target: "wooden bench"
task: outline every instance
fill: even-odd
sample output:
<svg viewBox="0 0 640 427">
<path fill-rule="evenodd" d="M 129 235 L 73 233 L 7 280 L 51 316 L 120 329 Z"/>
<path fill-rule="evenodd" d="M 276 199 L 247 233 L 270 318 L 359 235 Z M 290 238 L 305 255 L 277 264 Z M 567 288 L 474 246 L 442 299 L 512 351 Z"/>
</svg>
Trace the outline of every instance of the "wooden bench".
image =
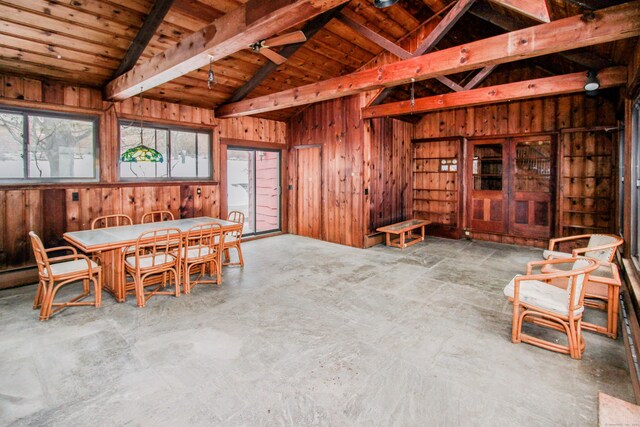
<svg viewBox="0 0 640 427">
<path fill-rule="evenodd" d="M 412 219 L 378 228 L 377 231 L 386 233 L 386 245 L 402 248 L 405 248 L 424 240 L 425 234 L 425 226 L 431 223 L 430 221 L 416 219 Z M 413 231 L 420 228 L 420 234 L 415 234 Z M 397 236 L 392 238 L 392 235 Z"/>
</svg>

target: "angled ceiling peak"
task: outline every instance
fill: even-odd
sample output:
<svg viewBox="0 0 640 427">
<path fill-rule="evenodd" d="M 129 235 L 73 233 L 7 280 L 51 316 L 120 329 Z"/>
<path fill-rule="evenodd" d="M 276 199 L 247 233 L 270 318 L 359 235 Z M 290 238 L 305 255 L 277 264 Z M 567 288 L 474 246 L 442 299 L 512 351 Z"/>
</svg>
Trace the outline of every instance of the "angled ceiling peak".
<svg viewBox="0 0 640 427">
<path fill-rule="evenodd" d="M 145 91 L 172 80 L 208 64 L 211 60 L 216 61 L 245 48 L 256 41 L 265 39 L 304 22 L 349 0 L 278 0 L 274 1 L 250 0 L 247 3 L 213 21 L 208 25 L 186 37 L 172 47 L 142 63 L 135 66 L 129 71 L 108 83 L 105 89 L 106 98 L 110 100 L 122 100 L 138 94 L 141 89 Z"/>
</svg>

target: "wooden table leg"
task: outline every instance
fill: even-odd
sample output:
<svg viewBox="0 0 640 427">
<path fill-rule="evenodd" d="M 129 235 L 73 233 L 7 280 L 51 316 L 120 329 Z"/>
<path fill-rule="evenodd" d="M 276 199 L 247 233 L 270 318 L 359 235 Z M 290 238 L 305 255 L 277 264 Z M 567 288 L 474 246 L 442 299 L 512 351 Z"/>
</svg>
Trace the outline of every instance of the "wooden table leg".
<svg viewBox="0 0 640 427">
<path fill-rule="evenodd" d="M 391 246 L 391 236 L 390 238 L 391 233 L 387 232 L 386 234 L 385 232 L 386 238 L 386 246 Z"/>
<path fill-rule="evenodd" d="M 400 235 L 400 246 L 403 250 L 406 246 L 405 241 L 405 232 L 401 232 Z"/>
<path fill-rule="evenodd" d="M 123 267 L 122 250 L 118 248 L 113 250 L 103 251 L 100 256 L 102 269 L 103 288 L 113 295 L 118 302 L 124 302 L 125 298 L 125 292 L 123 283 Z"/>
<path fill-rule="evenodd" d="M 425 237 L 425 226 L 423 226 L 425 225 L 421 226 L 421 241 L 424 241 Z"/>
</svg>

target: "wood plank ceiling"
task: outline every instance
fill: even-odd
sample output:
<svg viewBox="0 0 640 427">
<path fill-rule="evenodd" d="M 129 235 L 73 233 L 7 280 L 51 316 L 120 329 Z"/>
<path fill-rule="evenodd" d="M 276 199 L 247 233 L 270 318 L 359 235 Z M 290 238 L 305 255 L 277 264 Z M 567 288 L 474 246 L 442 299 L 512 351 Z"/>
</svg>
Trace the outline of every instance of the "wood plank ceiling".
<svg viewBox="0 0 640 427">
<path fill-rule="evenodd" d="M 152 0 L 0 0 L 0 71 L 100 87 L 112 80 L 153 5 Z M 332 19 L 253 90 L 246 98 L 266 95 L 351 73 L 365 66 L 385 50 L 344 22 L 353 21 L 396 43 L 429 18 L 450 4 L 453 0 L 400 0 L 396 5 L 383 9 L 374 8 L 371 0 L 352 0 L 341 10 L 346 20 Z M 218 82 L 209 90 L 207 86 L 207 68 L 202 68 L 145 92 L 145 97 L 213 109 L 225 103 L 258 72 L 267 59 L 247 48 L 212 64 Z M 583 71 L 591 67 L 626 65 L 628 55 L 637 40 L 628 39 L 561 54 L 550 55 L 499 67 L 493 71 L 495 82 L 509 83 L 518 80 L 518 69 L 537 68 L 541 77 Z M 174 45 L 188 35 L 243 4 L 247 0 L 175 0 L 138 61 L 144 61 Z M 477 0 L 437 45 L 437 50 L 531 26 L 537 23 L 493 2 Z M 598 0 L 547 0 L 551 21 L 580 14 L 590 7 L 594 9 L 621 2 Z M 452 92 L 446 85 L 433 79 L 415 85 L 416 98 Z M 304 106 L 266 113 L 260 116 L 277 120 L 287 120 Z M 409 86 L 399 86 L 390 92 L 384 102 L 392 102 L 409 98 Z M 475 71 L 447 76 L 456 83 L 464 86 L 476 75 Z"/>
</svg>

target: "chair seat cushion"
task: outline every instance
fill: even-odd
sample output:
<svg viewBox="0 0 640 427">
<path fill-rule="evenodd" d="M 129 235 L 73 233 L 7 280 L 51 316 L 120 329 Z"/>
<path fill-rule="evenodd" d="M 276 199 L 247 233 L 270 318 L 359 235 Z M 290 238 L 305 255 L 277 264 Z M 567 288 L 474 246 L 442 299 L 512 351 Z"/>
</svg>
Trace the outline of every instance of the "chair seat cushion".
<svg viewBox="0 0 640 427">
<path fill-rule="evenodd" d="M 195 245 L 197 246 L 182 247 L 182 257 L 189 259 L 195 259 L 204 257 L 215 254 L 216 250 L 211 248 L 208 246 L 203 246 Z M 178 252 L 176 251 L 174 254 Z"/>
<path fill-rule="evenodd" d="M 557 287 L 538 280 L 525 280 L 520 282 L 520 286 L 519 297 L 520 301 L 528 305 L 535 306 L 543 309 L 549 311 L 563 315 L 568 315 L 568 296 L 566 290 Z M 515 276 L 504 289 L 505 296 L 513 299 L 515 284 Z M 574 310 L 574 316 L 583 312 L 584 306 Z"/>
<path fill-rule="evenodd" d="M 143 268 L 157 267 L 169 264 L 173 264 L 177 258 L 173 255 L 169 254 L 158 254 L 154 256 L 150 254 L 148 255 L 143 255 L 139 257 L 140 263 L 140 268 L 145 269 Z M 136 267 L 136 256 L 128 256 L 125 260 L 126 264 L 134 268 Z"/>
<path fill-rule="evenodd" d="M 88 265 L 86 260 L 81 259 L 77 260 L 57 263 L 51 265 L 51 271 L 54 276 L 66 275 L 76 273 L 80 273 L 88 271 Z M 98 264 L 93 261 L 90 261 L 93 268 L 98 269 Z M 46 268 L 43 270 L 44 276 L 48 276 L 48 272 Z"/>
</svg>

